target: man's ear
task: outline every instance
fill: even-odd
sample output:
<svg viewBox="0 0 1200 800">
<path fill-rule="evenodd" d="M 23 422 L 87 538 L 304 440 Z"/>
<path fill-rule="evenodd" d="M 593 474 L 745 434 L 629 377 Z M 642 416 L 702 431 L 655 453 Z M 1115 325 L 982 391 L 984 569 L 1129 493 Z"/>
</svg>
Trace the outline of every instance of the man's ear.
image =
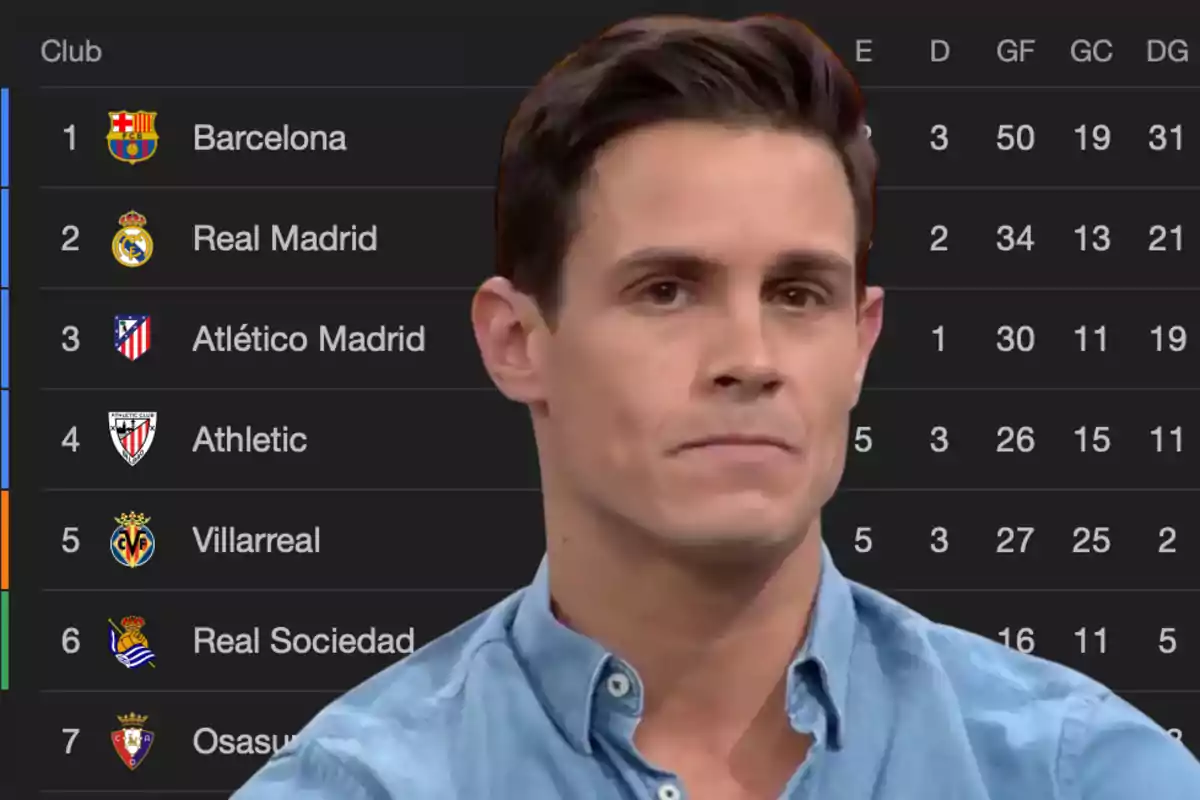
<svg viewBox="0 0 1200 800">
<path fill-rule="evenodd" d="M 507 397 L 514 401 L 529 404 L 543 400 L 543 357 L 546 326 L 535 301 L 529 296 L 515 289 L 507 278 L 493 277 L 485 281 L 474 294 L 471 309 L 471 320 L 476 340 L 484 366 L 496 387 Z"/>
<path fill-rule="evenodd" d="M 878 340 L 882 325 L 884 302 L 884 290 L 880 287 L 868 286 L 859 307 L 857 325 L 858 342 L 857 351 L 857 363 L 854 375 L 853 398 L 852 407 L 857 405 L 871 354 Z"/>
</svg>

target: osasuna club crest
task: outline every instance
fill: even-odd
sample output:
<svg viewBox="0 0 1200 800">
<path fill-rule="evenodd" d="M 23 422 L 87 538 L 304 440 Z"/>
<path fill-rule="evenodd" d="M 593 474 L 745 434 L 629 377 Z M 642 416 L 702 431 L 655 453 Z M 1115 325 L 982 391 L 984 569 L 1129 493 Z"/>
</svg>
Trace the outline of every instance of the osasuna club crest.
<svg viewBox="0 0 1200 800">
<path fill-rule="evenodd" d="M 108 412 L 109 426 L 112 440 L 117 451 L 131 466 L 135 465 L 143 458 L 150 448 L 155 435 L 157 416 L 157 412 L 139 412 Z"/>
<path fill-rule="evenodd" d="M 110 739 L 119 758 L 132 771 L 139 767 L 149 753 L 156 735 L 143 727 L 149 716 L 132 713 L 117 716 L 122 728 L 110 733 Z"/>
<path fill-rule="evenodd" d="M 149 349 L 151 341 L 151 333 L 150 316 L 143 314 L 124 314 L 114 316 L 114 346 L 117 351 L 131 361 L 137 360 Z"/>
</svg>

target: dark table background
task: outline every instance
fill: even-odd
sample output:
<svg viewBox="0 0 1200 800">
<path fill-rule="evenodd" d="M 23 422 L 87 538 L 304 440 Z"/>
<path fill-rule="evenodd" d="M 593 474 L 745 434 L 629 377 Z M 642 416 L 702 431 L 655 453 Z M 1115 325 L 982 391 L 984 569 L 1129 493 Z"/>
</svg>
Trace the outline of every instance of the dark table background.
<svg viewBox="0 0 1200 800">
<path fill-rule="evenodd" d="M 211 752 L 215 734 L 264 734 L 276 746 L 334 697 L 392 662 L 396 655 L 271 653 L 271 631 L 409 633 L 420 647 L 529 581 L 543 550 L 535 453 L 524 412 L 493 391 L 480 365 L 466 317 L 472 290 L 491 270 L 490 194 L 502 129 L 528 85 L 581 40 L 636 9 L 612 2 L 604 15 L 227 20 L 145 19 L 129 8 L 99 20 L 26 20 L 9 29 L 4 85 L 11 87 L 11 349 L 11 687 L 1 695 L 3 797 L 228 796 L 267 756 Z M 1108 684 L 1195 748 L 1200 736 L 1200 272 L 1195 254 L 1200 230 L 1200 68 L 1183 50 L 1200 42 L 1200 23 L 1156 17 L 1053 19 L 998 14 L 984 19 L 792 11 L 827 38 L 864 84 L 882 167 L 871 279 L 888 291 L 885 329 L 858 409 L 844 485 L 826 512 L 826 538 L 842 570 L 937 619 L 1071 665 Z M 194 248 L 194 225 L 235 231 L 257 225 L 377 228 L 377 251 L 344 253 L 208 252 Z M 343 129 L 347 152 L 195 152 L 194 125 L 234 129 Z M 322 531 L 320 553 L 216 553 L 199 546 L 211 525 L 246 531 Z M 105 150 L 109 110 L 157 110 L 158 154 L 135 167 L 117 162 Z M 300 453 L 216 453 L 194 448 L 200 430 L 285 427 L 308 435 Z M 320 351 L 319 326 L 424 330 L 423 352 L 332 353 Z M 216 352 L 195 346 L 203 328 L 243 326 L 306 334 L 301 352 Z M 116 515 L 132 510 L 150 515 L 157 553 L 143 568 L 122 568 L 108 553 Z M 127 467 L 108 440 L 108 411 L 157 411 L 154 446 L 137 466 Z M 109 655 L 106 620 L 142 615 L 157 666 L 128 671 Z M 155 255 L 136 271 L 117 266 L 109 250 L 119 216 L 132 208 L 146 215 Z M 157 743 L 132 774 L 118 761 L 108 737 L 126 713 L 146 714 Z M 131 363 L 112 348 L 112 315 L 148 312 L 154 322 L 150 352 Z M 259 629 L 264 649 L 256 655 L 196 652 L 197 627 L 233 634 Z M 61 38 L 102 48 L 98 63 L 45 63 L 41 43 Z M 950 43 L 950 60 L 931 64 L 931 38 Z M 724 17 L 758 10 L 730 1 L 710 9 Z M 1005 125 L 1019 145 L 1003 150 Z M 60 444 L 74 427 L 78 448 Z"/>
</svg>

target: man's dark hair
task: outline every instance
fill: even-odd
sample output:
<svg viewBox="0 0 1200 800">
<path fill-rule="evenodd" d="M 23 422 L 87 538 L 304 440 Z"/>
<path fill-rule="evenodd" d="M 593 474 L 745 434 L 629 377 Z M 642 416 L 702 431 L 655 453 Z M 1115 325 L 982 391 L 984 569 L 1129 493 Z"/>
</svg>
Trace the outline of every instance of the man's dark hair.
<svg viewBox="0 0 1200 800">
<path fill-rule="evenodd" d="M 579 224 L 579 191 L 598 151 L 605 143 L 642 126 L 673 120 L 699 120 L 738 125 L 760 125 L 818 135 L 830 142 L 841 158 L 855 202 L 857 222 L 856 284 L 860 297 L 865 286 L 866 257 L 873 231 L 877 157 L 865 126 L 865 105 L 856 81 L 831 49 L 803 23 L 776 15 L 759 15 L 731 21 L 680 16 L 638 18 L 611 27 L 554 66 L 525 97 L 509 124 L 503 143 L 495 201 L 497 273 L 511 280 L 517 289 L 535 298 L 546 317 L 553 319 L 559 303 L 562 261 Z"/>
</svg>

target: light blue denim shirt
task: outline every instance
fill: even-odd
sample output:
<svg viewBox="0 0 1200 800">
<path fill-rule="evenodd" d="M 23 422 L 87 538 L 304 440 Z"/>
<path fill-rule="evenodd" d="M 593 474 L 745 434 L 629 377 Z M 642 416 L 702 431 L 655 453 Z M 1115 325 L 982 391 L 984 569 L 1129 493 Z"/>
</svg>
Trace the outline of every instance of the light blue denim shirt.
<svg viewBox="0 0 1200 800">
<path fill-rule="evenodd" d="M 1200 761 L 1154 722 L 1100 684 L 1068 668 L 1011 650 L 986 638 L 929 621 L 900 603 L 842 577 L 826 551 L 811 634 L 788 673 L 786 709 L 796 730 L 812 734 L 813 745 L 782 797 L 838 800 L 1200 800 Z M 631 742 L 644 700 L 637 672 L 596 643 L 558 623 L 551 611 L 545 561 L 530 586 L 358 686 L 323 710 L 237 793 L 236 800 L 685 800 L 689 789 L 675 775 L 642 759 Z"/>
</svg>

